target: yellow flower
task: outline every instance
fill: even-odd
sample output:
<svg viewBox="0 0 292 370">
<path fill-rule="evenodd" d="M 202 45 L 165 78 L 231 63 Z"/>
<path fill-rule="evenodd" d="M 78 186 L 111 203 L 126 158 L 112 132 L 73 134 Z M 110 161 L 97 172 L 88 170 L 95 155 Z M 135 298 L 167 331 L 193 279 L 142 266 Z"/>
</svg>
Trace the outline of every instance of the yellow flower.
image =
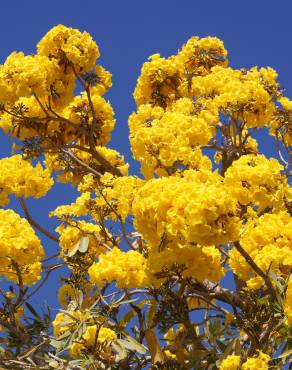
<svg viewBox="0 0 292 370">
<path fill-rule="evenodd" d="M 1 269 L 1 274 L 5 276 L 8 280 L 14 281 L 18 281 L 17 272 L 17 268 L 19 269 L 22 275 L 23 283 L 27 285 L 31 285 L 39 280 L 42 268 L 40 260 L 44 255 L 44 251 L 39 240 L 34 231 L 26 219 L 22 218 L 12 210 L 6 210 L 0 209 L 0 247 Z"/>
<path fill-rule="evenodd" d="M 263 155 L 256 155 L 250 154 L 240 157 L 238 160 L 234 161 L 225 174 L 225 184 L 229 187 L 231 195 L 238 199 L 239 203 L 243 205 L 254 204 L 259 205 L 261 210 L 267 207 L 280 206 L 285 196 L 287 189 L 287 180 L 280 172 L 283 168 L 275 158 L 268 159 Z"/>
<path fill-rule="evenodd" d="M 165 111 L 160 107 L 155 106 L 153 107 L 149 104 L 139 106 L 138 112 L 132 114 L 129 118 L 130 136 L 130 140 L 134 157 L 141 162 L 143 175 L 147 178 L 154 173 L 167 175 L 166 168 L 172 168 L 177 165 L 184 165 L 190 168 L 200 168 L 202 167 L 211 168 L 211 163 L 207 157 L 203 156 L 199 148 L 200 145 L 206 145 L 215 133 L 215 125 L 218 120 L 217 116 L 214 112 L 207 109 L 203 109 L 195 113 L 195 108 L 193 103 L 190 99 L 184 98 L 176 101 L 171 107 L 171 111 Z"/>
<path fill-rule="evenodd" d="M 97 327 L 98 326 L 94 325 L 92 326 L 88 326 L 84 334 L 83 333 L 83 337 L 87 346 L 93 346 L 95 343 L 95 341 L 102 344 L 106 343 L 107 345 L 111 343 L 113 341 L 117 339 L 117 337 L 116 333 L 112 330 L 108 328 L 102 326 L 98 331 L 98 334 L 96 339 Z"/>
<path fill-rule="evenodd" d="M 20 97 L 28 96 L 34 93 L 40 98 L 49 94 L 50 88 L 54 81 L 56 73 L 58 67 L 55 61 L 51 60 L 45 56 L 41 55 L 32 55 L 26 56 L 21 52 L 13 52 L 5 61 L 4 65 L 0 65 L 0 103 L 8 103 L 12 104 Z"/>
<path fill-rule="evenodd" d="M 74 67 L 78 73 L 85 73 L 93 67 L 99 55 L 99 50 L 96 44 L 87 32 L 80 32 L 79 30 L 67 27 L 59 24 L 49 31 L 38 44 L 37 48 L 38 50 L 38 54 L 46 56 L 50 58 L 55 58 L 60 64 L 68 61 L 73 64 Z"/>
<path fill-rule="evenodd" d="M 39 162 L 34 168 L 29 161 L 22 159 L 21 155 L 16 155 L 6 158 L 0 159 L 0 171 L 1 175 L 0 182 L 0 187 L 5 195 L 13 194 L 19 197 L 28 197 L 32 196 L 36 198 L 39 198 L 45 195 L 53 185 L 53 180 L 50 176 L 50 171 L 47 169 L 43 169 L 41 164 Z M 2 205 L 8 204 L 8 199 L 4 199 Z"/>
<path fill-rule="evenodd" d="M 68 306 L 68 305 L 72 299 L 77 300 L 80 292 L 80 290 L 75 289 L 72 285 L 68 284 L 64 284 L 66 285 L 61 286 L 58 291 L 58 299 L 60 304 L 64 307 Z"/>
<path fill-rule="evenodd" d="M 287 276 L 287 269 L 291 268 L 292 264 L 292 252 L 291 243 L 292 237 L 291 233 L 292 227 L 292 218 L 289 213 L 283 211 L 273 214 L 265 214 L 259 218 L 252 219 L 246 224 L 242 233 L 240 241 L 241 245 L 252 258 L 257 265 L 265 272 L 271 268 L 277 275 L 282 275 L 285 279 Z M 232 271 L 236 273 L 240 279 L 247 281 L 247 284 L 250 289 L 258 289 L 262 286 L 263 282 L 262 278 L 254 274 L 249 265 L 235 248 L 229 252 L 230 257 L 229 261 Z"/>
<path fill-rule="evenodd" d="M 134 225 L 148 243 L 150 247 L 159 246 L 162 237 L 182 243 L 187 242 L 196 243 L 207 246 L 219 243 L 224 243 L 237 239 L 239 230 L 238 219 L 236 216 L 236 201 L 231 197 L 228 188 L 224 186 L 222 179 L 217 173 L 212 173 L 208 171 L 198 171 L 188 170 L 181 175 L 149 180 L 145 185 L 138 190 L 133 203 Z"/>
<path fill-rule="evenodd" d="M 242 365 L 242 370 L 267 370 L 269 369 L 268 362 L 272 359 L 266 354 L 265 354 L 261 351 L 259 351 L 258 356 L 257 358 L 248 358 L 246 362 Z"/>
<path fill-rule="evenodd" d="M 99 185 L 99 190 L 96 190 L 96 198 L 93 203 L 100 207 L 104 207 L 107 212 L 105 212 L 105 217 L 109 216 L 113 219 L 117 219 L 116 212 L 124 221 L 128 215 L 132 214 L 132 206 L 133 200 L 138 189 L 145 183 L 140 179 L 134 176 L 125 176 L 116 178 L 107 172 L 100 180 L 102 186 Z"/>
<path fill-rule="evenodd" d="M 238 370 L 240 366 L 240 356 L 233 355 L 229 355 L 222 361 L 219 367 L 219 370 Z"/>
<path fill-rule="evenodd" d="M 104 282 L 109 282 L 116 281 L 117 287 L 122 288 L 124 287 L 131 288 L 144 286 L 147 282 L 146 267 L 146 260 L 139 252 L 133 251 L 124 252 L 115 247 L 106 254 L 101 254 L 99 257 L 99 261 L 91 266 L 88 271 L 91 282 L 101 288 L 104 284 Z"/>
</svg>

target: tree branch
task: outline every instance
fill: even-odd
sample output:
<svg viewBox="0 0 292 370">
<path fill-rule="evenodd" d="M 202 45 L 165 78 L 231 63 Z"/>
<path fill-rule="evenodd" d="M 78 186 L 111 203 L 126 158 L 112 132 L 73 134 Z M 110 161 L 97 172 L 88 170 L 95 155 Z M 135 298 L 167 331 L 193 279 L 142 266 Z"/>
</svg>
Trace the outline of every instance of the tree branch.
<svg viewBox="0 0 292 370">
<path fill-rule="evenodd" d="M 23 198 L 18 198 L 22 208 L 25 214 L 25 216 L 28 222 L 42 233 L 52 240 L 56 242 L 59 242 L 59 238 L 47 230 L 34 220 L 30 214 L 27 206 L 26 203 Z"/>
<path fill-rule="evenodd" d="M 249 254 L 244 250 L 238 241 L 237 241 L 233 243 L 237 251 L 243 256 L 246 261 L 252 268 L 264 281 L 269 291 L 273 298 L 277 301 L 277 296 L 273 286 L 267 274 L 263 272 L 253 260 Z"/>
</svg>

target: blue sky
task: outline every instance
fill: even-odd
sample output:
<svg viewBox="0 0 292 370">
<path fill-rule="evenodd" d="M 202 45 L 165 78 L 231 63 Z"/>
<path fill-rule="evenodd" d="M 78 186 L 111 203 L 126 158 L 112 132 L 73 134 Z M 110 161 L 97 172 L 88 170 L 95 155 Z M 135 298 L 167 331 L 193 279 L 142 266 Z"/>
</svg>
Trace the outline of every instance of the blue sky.
<svg viewBox="0 0 292 370">
<path fill-rule="evenodd" d="M 203 36 L 216 36 L 222 39 L 229 52 L 230 65 L 236 68 L 257 66 L 271 66 L 278 71 L 280 80 L 288 96 L 292 97 L 291 62 L 292 57 L 291 38 L 292 34 L 291 21 L 292 1 L 282 0 L 280 5 L 276 6 L 274 1 L 268 0 L 222 1 L 172 0 L 125 1 L 111 0 L 104 1 L 92 0 L 82 0 L 18 1 L 2 1 L 1 6 L 0 38 L 1 42 L 0 60 L 2 64 L 10 53 L 16 50 L 33 54 L 37 43 L 48 30 L 59 23 L 90 32 L 100 47 L 101 54 L 100 63 L 113 74 L 113 86 L 106 96 L 111 102 L 116 113 L 117 123 L 110 147 L 116 148 L 125 155 L 132 165 L 132 173 L 137 173 L 138 167 L 131 159 L 128 137 L 127 118 L 135 108 L 132 95 L 141 66 L 148 56 L 158 52 L 163 56 L 174 54 L 192 35 Z M 45 199 L 28 201 L 34 217 L 44 224 L 48 224 L 47 212 L 59 204 L 71 202 L 74 197 L 74 192 L 62 186 L 56 186 Z M 10 155 L 10 144 L 8 139 L 0 132 L 0 158 Z M 54 297 L 56 290 L 55 278 L 50 280 L 47 291 L 41 296 L 56 305 Z M 43 239 L 48 254 L 53 254 L 56 248 L 48 239 Z M 261 142 L 261 148 L 270 152 L 270 142 L 263 138 Z M 53 228 L 53 222 L 49 220 L 49 226 Z"/>
</svg>

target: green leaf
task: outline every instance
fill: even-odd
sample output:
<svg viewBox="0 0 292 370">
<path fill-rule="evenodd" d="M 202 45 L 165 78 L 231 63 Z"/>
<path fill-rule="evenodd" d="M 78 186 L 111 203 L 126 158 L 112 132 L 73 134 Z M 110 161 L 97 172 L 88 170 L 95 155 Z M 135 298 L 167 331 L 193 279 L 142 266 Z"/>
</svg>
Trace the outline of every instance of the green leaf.
<svg viewBox="0 0 292 370">
<path fill-rule="evenodd" d="M 42 321 L 42 318 L 40 316 L 31 305 L 27 302 L 25 302 L 25 304 L 29 311 L 40 321 Z"/>
<path fill-rule="evenodd" d="M 147 348 L 143 345 L 130 336 L 126 336 L 127 339 L 120 339 L 118 340 L 121 345 L 130 350 L 137 352 L 141 354 L 145 354 L 147 352 Z"/>
<path fill-rule="evenodd" d="M 59 336 L 58 337 L 58 341 L 60 341 L 70 336 L 71 335 L 70 331 L 66 331 L 66 332 Z"/>
<path fill-rule="evenodd" d="M 227 344 L 225 344 L 219 340 L 216 340 L 216 343 L 219 348 L 222 352 L 224 352 L 227 346 L 225 345 Z"/>
<path fill-rule="evenodd" d="M 240 356 L 242 351 L 241 350 L 241 345 L 240 340 L 239 338 L 235 338 L 233 343 L 234 353 L 235 355 Z"/>
<path fill-rule="evenodd" d="M 165 357 L 160 345 L 159 341 L 157 338 L 153 329 L 147 329 L 145 334 L 145 338 L 148 346 L 151 357 L 152 363 L 155 364 L 159 362 L 159 363 L 164 364 L 165 360 Z"/>
<path fill-rule="evenodd" d="M 80 240 L 78 240 L 73 246 L 68 249 L 67 254 L 68 257 L 72 257 L 76 254 L 79 249 L 80 244 Z"/>
<path fill-rule="evenodd" d="M 118 325 L 118 327 L 122 329 L 126 327 L 128 324 L 135 316 L 137 314 L 135 310 L 132 308 L 129 312 L 128 311 L 120 321 Z M 147 299 L 143 300 L 136 305 L 137 307 L 142 308 L 145 304 L 147 300 L 145 300 Z"/>
<path fill-rule="evenodd" d="M 79 247 L 78 249 L 80 253 L 84 253 L 88 250 L 89 244 L 89 237 L 87 236 L 83 236 L 80 238 Z"/>
<path fill-rule="evenodd" d="M 60 363 L 57 361 L 53 359 L 51 361 L 50 359 L 49 366 L 55 369 L 58 369 L 60 367 Z"/>
<path fill-rule="evenodd" d="M 284 287 L 279 281 L 278 277 L 272 269 L 270 269 L 268 273 L 269 276 L 276 285 L 277 288 L 281 295 L 284 293 Z M 280 297 L 280 301 L 282 300 Z"/>
<path fill-rule="evenodd" d="M 63 343 L 63 341 L 59 340 L 51 339 L 50 341 L 50 345 L 57 349 L 58 351 L 61 347 L 62 349 Z"/>
<path fill-rule="evenodd" d="M 119 359 L 122 360 L 126 358 L 127 356 L 127 352 L 124 346 L 120 341 L 122 340 L 120 339 L 117 340 L 111 344 L 112 347 L 119 356 Z"/>
<path fill-rule="evenodd" d="M 206 324 L 205 329 L 204 327 L 204 332 L 207 339 L 210 340 L 211 340 L 211 329 L 210 331 L 211 325 L 209 320 Z"/>
<path fill-rule="evenodd" d="M 216 337 L 218 336 L 221 330 L 221 323 L 220 319 L 215 319 L 212 326 L 211 325 L 212 330 L 211 328 L 212 334 L 215 338 Z"/>
<path fill-rule="evenodd" d="M 292 355 L 292 349 L 290 349 L 284 352 L 280 355 L 277 357 L 277 359 L 284 358 L 289 356 Z"/>
</svg>

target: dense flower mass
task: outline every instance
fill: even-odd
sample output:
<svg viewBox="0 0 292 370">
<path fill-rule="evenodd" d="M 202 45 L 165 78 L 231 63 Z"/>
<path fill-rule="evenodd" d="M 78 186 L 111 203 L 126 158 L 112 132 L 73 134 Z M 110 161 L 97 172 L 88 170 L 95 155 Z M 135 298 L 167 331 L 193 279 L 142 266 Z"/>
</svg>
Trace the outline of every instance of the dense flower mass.
<svg viewBox="0 0 292 370">
<path fill-rule="evenodd" d="M 0 159 L 0 190 L 1 188 L 0 196 L 0 206 L 8 203 L 9 201 L 7 197 L 9 194 L 13 194 L 19 197 L 31 197 L 39 198 L 45 195 L 49 191 L 53 184 L 53 180 L 50 176 L 50 172 L 47 168 L 45 171 L 39 162 L 34 168 L 30 162 L 22 159 L 21 155 L 15 155 L 11 157 Z"/>
<path fill-rule="evenodd" d="M 55 61 L 52 61 L 46 57 L 41 55 L 32 55 L 26 56 L 21 52 L 13 52 L 6 60 L 4 64 L 0 66 L 0 101 L 3 103 L 14 103 L 19 97 L 28 96 L 34 93 L 41 97 L 45 96 L 49 93 L 50 87 L 54 80 L 55 71 L 57 67 Z"/>
<path fill-rule="evenodd" d="M 15 281 L 17 282 L 21 276 L 24 284 L 30 285 L 39 280 L 41 271 L 42 271 L 41 259 L 44 255 L 44 251 L 41 245 L 40 241 L 27 221 L 21 217 L 12 210 L 6 210 L 0 209 L 0 247 L 1 269 L 1 275 L 3 275 L 9 280 Z"/>
<path fill-rule="evenodd" d="M 38 44 L 37 48 L 39 54 L 47 57 L 50 59 L 55 60 L 60 64 L 66 65 L 67 63 L 71 66 L 77 69 L 78 72 L 84 73 L 89 71 L 94 65 L 100 54 L 98 47 L 89 34 L 89 33 L 66 27 L 62 25 L 58 25 L 48 32 Z"/>
<path fill-rule="evenodd" d="M 238 370 L 240 367 L 240 356 L 233 355 L 229 355 L 228 357 L 221 362 L 219 370 Z"/>
<path fill-rule="evenodd" d="M 124 220 L 133 213 L 132 208 L 132 204 L 138 189 L 142 187 L 145 181 L 133 176 L 127 176 L 116 178 L 111 175 L 107 173 L 101 179 L 101 185 L 96 191 L 96 198 L 94 204 L 98 210 L 103 209 L 105 217 L 109 216 L 113 219 L 116 219 L 118 215 Z M 95 214 L 95 218 L 98 218 L 98 214 Z"/>
<path fill-rule="evenodd" d="M 92 282 L 100 287 L 102 287 L 104 283 L 115 281 L 118 287 L 126 287 L 128 288 L 139 287 L 147 284 L 147 276 L 145 271 L 146 267 L 146 259 L 139 253 L 135 251 L 124 252 L 115 247 L 106 254 L 99 256 L 99 261 L 91 266 L 88 271 Z"/>
<path fill-rule="evenodd" d="M 171 169 L 177 165 L 184 165 L 190 168 L 212 167 L 207 157 L 202 156 L 201 152 L 197 146 L 207 144 L 214 134 L 215 130 L 215 125 L 218 120 L 216 113 L 207 107 L 201 108 L 196 112 L 196 106 L 191 99 L 184 98 L 178 100 L 174 103 L 169 111 L 165 111 L 160 107 L 148 105 L 144 105 L 140 106 L 137 113 L 133 113 L 129 119 L 129 124 L 131 132 L 130 139 L 134 156 L 137 159 L 142 163 L 142 171 L 145 177 L 152 176 L 153 172 L 160 174 L 167 174 L 167 169 Z"/>
<path fill-rule="evenodd" d="M 230 195 L 227 188 L 224 185 L 221 176 L 216 173 L 212 173 L 208 171 L 195 171 L 189 170 L 180 175 L 150 180 L 138 191 L 133 203 L 134 223 L 137 229 L 152 247 L 159 245 L 163 236 L 177 242 L 184 241 L 206 245 L 221 243 L 232 241 L 237 239 L 239 230 L 238 219 L 236 215 L 236 202 Z"/>
<path fill-rule="evenodd" d="M 259 351 L 258 357 L 254 358 L 248 358 L 246 362 L 242 365 L 242 370 L 268 370 L 269 368 L 268 363 L 271 359 L 269 355 L 262 353 L 264 352 Z"/>
<path fill-rule="evenodd" d="M 246 226 L 240 240 L 241 245 L 249 254 L 255 262 L 262 270 L 266 272 L 271 269 L 286 278 L 292 265 L 292 246 L 291 242 L 292 236 L 291 232 L 292 228 L 292 216 L 286 212 L 280 212 L 275 214 L 263 214 L 260 218 L 249 221 Z M 230 264 L 232 269 L 241 279 L 245 280 L 250 288 L 259 288 L 263 283 L 262 279 L 253 272 L 250 266 L 235 248 L 230 253 Z"/>
<path fill-rule="evenodd" d="M 261 155 L 253 155 L 251 154 L 242 156 L 231 165 L 226 172 L 225 177 L 225 184 L 229 187 L 232 194 L 242 205 L 254 204 L 263 209 L 267 207 L 273 208 L 275 206 L 280 206 L 283 201 L 283 197 L 288 193 L 286 177 L 281 174 L 280 172 L 283 168 L 275 158 L 268 159 Z"/>
<path fill-rule="evenodd" d="M 221 258 L 219 250 L 212 246 L 205 246 L 205 247 L 190 245 L 184 246 L 176 245 L 176 243 L 169 243 L 170 247 L 164 249 L 160 252 L 156 250 L 150 250 L 149 257 L 147 263 L 147 272 L 149 276 L 149 279 L 152 279 L 153 283 L 157 285 L 157 279 L 159 285 L 159 277 L 164 277 L 173 271 L 180 271 L 183 277 L 189 278 L 193 278 L 199 281 L 207 279 L 211 281 L 218 281 L 224 275 L 224 270 L 221 265 Z"/>
</svg>

